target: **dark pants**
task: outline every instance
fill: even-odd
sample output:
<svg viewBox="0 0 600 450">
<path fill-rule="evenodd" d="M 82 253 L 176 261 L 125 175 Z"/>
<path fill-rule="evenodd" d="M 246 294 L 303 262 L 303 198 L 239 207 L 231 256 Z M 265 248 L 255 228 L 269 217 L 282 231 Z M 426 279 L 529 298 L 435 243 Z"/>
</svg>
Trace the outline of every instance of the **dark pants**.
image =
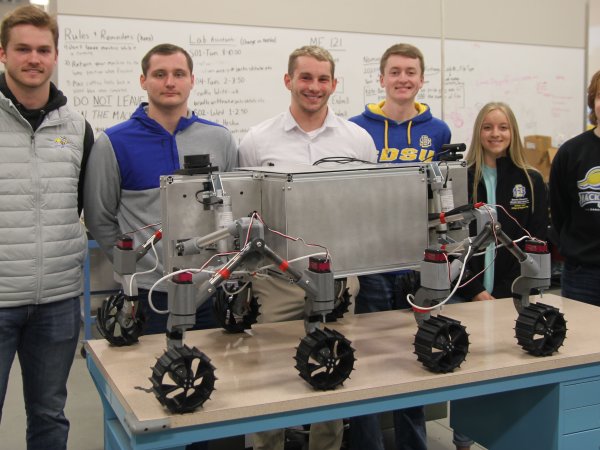
<svg viewBox="0 0 600 450">
<path fill-rule="evenodd" d="M 600 306 L 600 267 L 576 265 L 565 261 L 561 276 L 561 296 L 597 306 Z"/>
<path fill-rule="evenodd" d="M 407 271 L 401 274 L 383 274 L 359 276 L 360 290 L 356 299 L 355 314 L 409 308 L 406 298 L 407 293 L 413 293 L 418 282 L 415 272 Z M 415 407 L 393 411 L 393 417 L 395 432 L 396 450 L 427 450 L 426 429 L 424 409 L 421 405 Z M 365 415 L 349 419 L 348 441 L 350 450 L 384 450 L 383 439 L 380 423 L 377 415 Z"/>
<path fill-rule="evenodd" d="M 47 304 L 0 308 L 0 416 L 6 392 L 11 365 L 16 354 L 19 358 L 23 382 L 23 391 L 27 421 L 26 439 L 28 450 L 66 450 L 69 427 L 69 422 L 65 416 L 64 411 L 67 395 L 67 379 L 73 362 L 78 341 L 80 326 L 80 303 L 78 297 Z"/>
<path fill-rule="evenodd" d="M 151 310 L 148 304 L 148 290 L 143 289 L 139 289 L 139 293 L 138 298 L 146 315 L 146 322 L 144 330 L 145 335 L 166 333 L 167 327 L 168 314 L 159 314 Z M 211 297 L 196 310 L 196 321 L 192 330 L 196 330 L 216 328 L 219 326 L 214 317 L 212 311 L 213 298 Z M 152 303 L 155 309 L 162 311 L 168 310 L 168 297 L 166 292 L 153 291 L 152 296 Z"/>
</svg>

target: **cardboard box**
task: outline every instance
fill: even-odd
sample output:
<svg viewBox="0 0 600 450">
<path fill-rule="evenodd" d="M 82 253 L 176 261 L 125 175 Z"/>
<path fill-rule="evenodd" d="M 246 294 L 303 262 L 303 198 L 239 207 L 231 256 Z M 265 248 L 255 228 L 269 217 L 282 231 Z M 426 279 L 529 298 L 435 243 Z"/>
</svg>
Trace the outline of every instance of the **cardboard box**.
<svg viewBox="0 0 600 450">
<path fill-rule="evenodd" d="M 544 165 L 548 154 L 547 150 L 551 145 L 551 136 L 536 135 L 524 136 L 525 153 L 525 157 L 528 163 L 534 167 L 539 169 L 539 166 Z"/>
<path fill-rule="evenodd" d="M 548 184 L 549 180 L 551 165 L 548 159 L 546 159 L 544 163 L 537 167 L 535 168 L 542 174 L 544 182 Z"/>
<path fill-rule="evenodd" d="M 540 135 L 530 135 L 524 137 L 524 141 L 526 148 L 534 149 L 538 150 L 542 150 L 546 149 L 552 145 L 550 136 Z"/>
<path fill-rule="evenodd" d="M 552 153 L 552 159 L 557 151 L 551 152 L 550 149 L 554 149 L 552 145 L 551 137 L 542 135 L 531 135 L 524 137 L 524 152 L 527 163 L 541 172 L 545 182 L 549 182 L 549 176 L 551 164 L 550 154 Z"/>
</svg>

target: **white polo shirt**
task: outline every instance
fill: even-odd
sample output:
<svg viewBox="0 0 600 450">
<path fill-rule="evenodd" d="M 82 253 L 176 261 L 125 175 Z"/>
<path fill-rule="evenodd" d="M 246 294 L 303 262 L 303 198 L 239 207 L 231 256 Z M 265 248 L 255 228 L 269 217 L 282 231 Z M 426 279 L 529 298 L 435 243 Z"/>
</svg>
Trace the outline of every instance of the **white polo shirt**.
<svg viewBox="0 0 600 450">
<path fill-rule="evenodd" d="M 239 149 L 239 167 L 264 166 L 282 164 L 311 164 L 323 158 L 332 157 L 348 157 L 370 162 L 377 163 L 377 151 L 371 136 L 362 128 L 355 124 L 337 116 L 330 107 L 322 128 L 309 132 L 302 130 L 288 110 L 251 128 L 241 141 Z"/>
</svg>

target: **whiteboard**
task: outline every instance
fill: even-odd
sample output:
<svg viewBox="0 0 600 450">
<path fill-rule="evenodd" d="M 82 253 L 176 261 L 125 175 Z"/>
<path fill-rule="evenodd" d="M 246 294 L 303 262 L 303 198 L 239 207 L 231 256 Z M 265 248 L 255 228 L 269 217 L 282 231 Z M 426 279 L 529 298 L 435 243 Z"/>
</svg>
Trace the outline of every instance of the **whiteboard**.
<svg viewBox="0 0 600 450">
<path fill-rule="evenodd" d="M 361 113 L 366 103 L 381 101 L 385 95 L 379 84 L 379 59 L 385 49 L 398 42 L 406 42 L 418 46 L 426 57 L 425 84 L 417 100 L 429 104 L 434 115 L 448 121 L 453 134 L 453 142 L 469 142 L 474 118 L 481 105 L 490 100 L 505 100 L 515 109 L 523 134 L 543 134 L 570 137 L 583 129 L 584 51 L 580 49 L 445 40 L 443 50 L 440 39 L 417 37 L 180 22 L 59 15 L 60 39 L 59 47 L 58 84 L 72 105 L 85 116 L 97 133 L 127 118 L 146 96 L 139 84 L 140 62 L 144 54 L 156 44 L 168 42 L 184 47 L 193 57 L 196 83 L 188 104 L 199 116 L 227 126 L 239 141 L 250 127 L 285 110 L 289 106 L 290 96 L 282 81 L 290 52 L 303 45 L 316 44 L 328 49 L 336 60 L 337 89 L 329 104 L 337 114 L 347 118 Z M 444 113 L 442 117 L 442 50 L 445 58 Z"/>
<path fill-rule="evenodd" d="M 537 134 L 552 136 L 554 146 L 583 131 L 585 126 L 585 49 L 557 47 L 450 40 L 444 46 L 446 61 L 445 84 L 445 111 L 444 118 L 452 130 L 454 142 L 459 142 L 455 138 L 460 136 L 461 142 L 470 142 L 475 117 L 483 105 L 491 101 L 503 101 L 509 104 L 515 113 L 522 136 Z"/>
</svg>

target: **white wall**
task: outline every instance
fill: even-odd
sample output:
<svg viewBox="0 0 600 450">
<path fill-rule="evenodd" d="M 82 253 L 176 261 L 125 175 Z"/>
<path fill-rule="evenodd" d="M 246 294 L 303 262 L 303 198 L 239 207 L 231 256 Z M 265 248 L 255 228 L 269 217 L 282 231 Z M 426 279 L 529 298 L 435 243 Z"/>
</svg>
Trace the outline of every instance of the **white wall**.
<svg viewBox="0 0 600 450">
<path fill-rule="evenodd" d="M 589 0 L 589 17 L 588 32 L 589 30 L 587 45 L 588 43 L 587 73 L 588 75 L 587 81 L 588 83 L 594 73 L 600 69 L 600 0 Z"/>
<path fill-rule="evenodd" d="M 56 0 L 58 14 L 88 15 L 150 19 L 280 27 L 420 36 L 427 37 L 440 37 L 443 32 L 449 38 L 585 48 L 586 41 L 585 18 L 586 0 L 506 0 L 500 1 L 480 0 L 306 0 L 301 3 L 282 0 L 227 0 L 217 3 L 205 0 L 170 0 L 166 3 L 161 0 L 105 0 L 92 2 L 87 0 Z M 445 12 L 442 31 L 442 8 Z"/>
</svg>

